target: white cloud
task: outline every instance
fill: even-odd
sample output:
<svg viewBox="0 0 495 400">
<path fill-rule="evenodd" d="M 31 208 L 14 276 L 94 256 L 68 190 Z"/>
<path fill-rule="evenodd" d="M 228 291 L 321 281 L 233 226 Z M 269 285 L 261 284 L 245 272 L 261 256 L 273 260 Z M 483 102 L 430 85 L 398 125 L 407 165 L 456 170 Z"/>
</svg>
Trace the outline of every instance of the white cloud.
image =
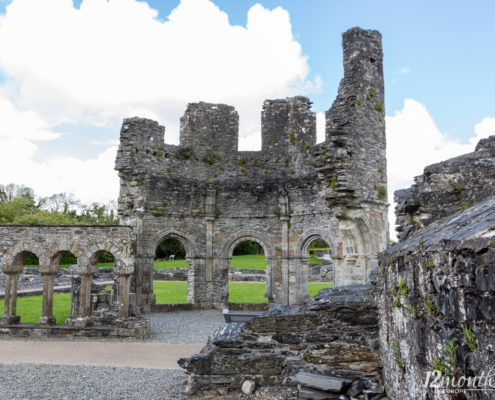
<svg viewBox="0 0 495 400">
<path fill-rule="evenodd" d="M 156 115 L 167 125 L 167 133 L 178 132 L 178 123 L 187 103 L 197 101 L 223 102 L 234 105 L 240 111 L 242 127 L 241 135 L 248 136 L 259 130 L 260 110 L 263 99 L 290 95 L 302 91 L 314 90 L 321 84 L 319 78 L 312 82 L 306 80 L 309 69 L 298 42 L 294 40 L 288 12 L 280 8 L 269 10 L 258 4 L 249 9 L 246 28 L 229 24 L 227 15 L 209 0 L 183 0 L 164 23 L 157 19 L 157 12 L 144 3 L 133 0 L 84 0 L 77 11 L 70 0 L 52 0 L 46 3 L 35 0 L 13 0 L 0 24 L 0 67 L 20 84 L 20 101 L 23 106 L 40 110 L 49 121 L 89 121 L 104 123 L 109 118 L 130 116 L 138 112 Z"/>
<path fill-rule="evenodd" d="M 202 101 L 221 102 L 234 105 L 240 114 L 242 148 L 260 148 L 260 113 L 263 100 L 318 90 L 321 85 L 319 76 L 313 82 L 307 79 L 309 68 L 300 46 L 293 36 L 288 12 L 280 8 L 269 10 L 258 4 L 249 9 L 246 27 L 230 25 L 226 14 L 209 0 L 182 0 L 166 21 L 158 21 L 156 12 L 145 3 L 134 0 L 84 0 L 76 10 L 71 0 L 14 0 L 0 18 L 0 69 L 6 80 L 0 94 L 0 171 L 0 181 L 21 183 L 32 187 L 41 195 L 70 191 L 83 201 L 106 201 L 117 198 L 118 180 L 114 169 L 115 146 L 110 142 L 98 142 L 111 147 L 93 159 L 84 161 L 74 157 L 44 158 L 37 155 L 38 162 L 33 161 L 37 140 L 54 140 L 60 135 L 53 132 L 57 125 L 64 123 L 110 127 L 122 118 L 137 115 L 154 119 L 166 125 L 166 142 L 178 143 L 178 124 L 188 102 Z"/>
<path fill-rule="evenodd" d="M 20 111 L 7 99 L 0 97 L 0 153 L 0 182 L 6 184 L 11 182 L 25 185 L 33 188 L 38 195 L 45 196 L 60 192 L 75 193 L 76 197 L 84 202 L 89 203 L 94 201 L 107 202 L 115 199 L 118 193 L 118 184 L 117 173 L 113 170 L 117 146 L 110 147 L 93 159 L 83 161 L 73 157 L 53 158 L 40 163 L 34 161 L 33 157 L 37 150 L 36 142 L 54 140 L 61 135 L 50 132 L 49 124 L 33 111 Z"/>
<path fill-rule="evenodd" d="M 325 115 L 323 112 L 320 112 L 316 113 L 316 133 L 317 137 L 316 139 L 316 143 L 319 143 L 324 141 L 326 136 L 325 129 L 326 120 L 325 119 Z"/>
<path fill-rule="evenodd" d="M 486 118 L 474 126 L 475 134 L 467 143 L 461 143 L 444 133 L 440 132 L 433 119 L 424 105 L 412 99 L 405 99 L 403 108 L 392 116 L 386 116 L 388 179 L 390 209 L 389 216 L 391 236 L 395 238 L 394 228 L 395 224 L 393 193 L 397 189 L 409 187 L 413 182 L 414 177 L 422 174 L 425 166 L 443 161 L 456 156 L 474 151 L 476 145 L 480 139 L 495 134 L 495 118 Z"/>
</svg>

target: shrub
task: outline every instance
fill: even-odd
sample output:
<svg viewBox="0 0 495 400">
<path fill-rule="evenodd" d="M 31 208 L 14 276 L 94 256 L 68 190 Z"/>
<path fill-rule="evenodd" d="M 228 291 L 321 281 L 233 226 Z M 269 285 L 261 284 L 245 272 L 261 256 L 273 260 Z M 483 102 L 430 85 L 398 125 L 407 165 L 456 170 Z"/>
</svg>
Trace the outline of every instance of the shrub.
<svg viewBox="0 0 495 400">
<path fill-rule="evenodd" d="M 377 103 L 375 106 L 375 110 L 379 112 L 383 112 L 384 110 L 384 105 L 381 103 Z"/>
</svg>

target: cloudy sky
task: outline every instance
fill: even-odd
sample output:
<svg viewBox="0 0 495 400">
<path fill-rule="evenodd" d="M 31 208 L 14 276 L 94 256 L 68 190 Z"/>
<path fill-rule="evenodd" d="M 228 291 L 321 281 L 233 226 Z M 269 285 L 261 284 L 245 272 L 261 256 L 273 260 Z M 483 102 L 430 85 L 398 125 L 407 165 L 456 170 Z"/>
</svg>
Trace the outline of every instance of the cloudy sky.
<svg viewBox="0 0 495 400">
<path fill-rule="evenodd" d="M 178 124 L 188 102 L 200 101 L 219 102 L 234 105 L 240 114 L 240 149 L 260 148 L 260 111 L 263 100 L 302 94 L 314 100 L 313 111 L 321 113 L 330 107 L 343 74 L 342 65 L 341 33 L 353 26 L 380 30 L 383 35 L 388 149 L 389 192 L 410 185 L 414 176 L 420 174 L 426 165 L 473 150 L 478 139 L 495 133 L 495 81 L 492 76 L 495 65 L 495 26 L 492 22 L 495 6 L 493 1 L 420 0 L 412 2 L 385 1 L 275 0 L 0 0 L 0 183 L 17 183 L 33 187 L 40 196 L 67 191 L 85 202 L 114 200 L 118 194 L 118 177 L 113 169 L 121 118 L 137 115 L 155 119 L 166 126 L 166 143 L 178 143 Z"/>
</svg>

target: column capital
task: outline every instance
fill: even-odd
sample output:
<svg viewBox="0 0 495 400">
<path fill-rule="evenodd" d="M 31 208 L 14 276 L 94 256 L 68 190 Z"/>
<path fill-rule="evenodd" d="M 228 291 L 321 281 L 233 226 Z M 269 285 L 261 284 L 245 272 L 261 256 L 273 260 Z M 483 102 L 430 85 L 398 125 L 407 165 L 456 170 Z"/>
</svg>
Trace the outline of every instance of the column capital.
<svg viewBox="0 0 495 400">
<path fill-rule="evenodd" d="M 15 264 L 4 264 L 3 266 L 2 264 L 1 271 L 3 272 L 7 275 L 13 275 L 22 273 L 24 269 L 24 267 L 23 265 Z"/>
<path fill-rule="evenodd" d="M 45 265 L 40 265 L 38 269 L 39 273 L 43 275 L 56 275 L 60 269 L 59 266 Z"/>
</svg>

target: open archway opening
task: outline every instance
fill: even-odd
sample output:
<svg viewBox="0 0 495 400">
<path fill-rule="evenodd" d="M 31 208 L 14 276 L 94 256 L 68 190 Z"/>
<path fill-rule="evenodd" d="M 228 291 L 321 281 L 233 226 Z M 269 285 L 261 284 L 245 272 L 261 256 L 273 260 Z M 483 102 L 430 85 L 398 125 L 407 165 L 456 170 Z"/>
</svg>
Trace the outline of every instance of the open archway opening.
<svg viewBox="0 0 495 400">
<path fill-rule="evenodd" d="M 13 263 L 18 271 L 22 271 L 17 278 L 17 283 L 11 279 L 10 285 L 16 285 L 17 289 L 15 310 L 15 314 L 21 317 L 21 323 L 37 323 L 40 316 L 41 316 L 42 298 L 41 294 L 42 280 L 38 270 L 39 264 L 38 256 L 32 252 L 28 251 L 23 251 L 15 255 Z M 11 288 L 6 288 L 6 282 L 7 276 L 1 272 L 0 289 L 3 293 L 7 290 L 11 291 Z M 0 301 L 0 309 L 4 311 L 5 298 Z"/>
<path fill-rule="evenodd" d="M 57 251 L 51 258 L 50 263 L 50 269 L 57 272 L 53 279 L 53 287 L 52 314 L 55 318 L 57 324 L 64 324 L 71 313 L 73 276 L 77 274 L 77 258 L 71 251 Z M 41 286 L 45 289 L 46 284 Z"/>
<path fill-rule="evenodd" d="M 96 321 L 100 320 L 104 321 L 106 317 L 105 314 L 109 309 L 117 307 L 118 301 L 119 278 L 115 271 L 117 260 L 116 255 L 105 250 L 99 250 L 90 256 L 88 266 L 79 266 L 83 270 L 87 270 L 87 274 L 77 274 L 73 275 L 73 294 L 71 310 L 71 318 L 84 317 L 91 316 Z M 85 300 L 84 293 L 81 297 L 81 291 L 87 291 L 91 295 Z"/>
<path fill-rule="evenodd" d="M 265 295 L 267 291 L 266 262 L 265 252 L 262 245 L 256 241 L 252 240 L 244 240 L 237 244 L 234 248 L 228 272 L 228 285 L 229 303 L 264 303 L 268 301 Z"/>
<path fill-rule="evenodd" d="M 186 249 L 183 242 L 179 238 L 173 237 L 167 237 L 160 241 L 155 250 L 155 255 L 153 267 L 153 292 L 155 295 L 155 304 L 169 304 L 188 303 L 188 298 L 189 288 L 188 277 L 191 272 L 186 257 Z"/>
<path fill-rule="evenodd" d="M 34 253 L 27 251 L 20 253 L 15 257 L 15 263 L 22 263 L 25 269 L 26 268 L 38 268 L 39 266 L 39 261 L 38 257 Z"/>
<path fill-rule="evenodd" d="M 330 245 L 323 238 L 315 237 L 309 244 L 307 258 L 308 256 L 308 288 L 307 293 L 312 299 L 321 289 L 333 287 L 334 283 L 334 263 L 332 259 L 332 253 Z"/>
</svg>

